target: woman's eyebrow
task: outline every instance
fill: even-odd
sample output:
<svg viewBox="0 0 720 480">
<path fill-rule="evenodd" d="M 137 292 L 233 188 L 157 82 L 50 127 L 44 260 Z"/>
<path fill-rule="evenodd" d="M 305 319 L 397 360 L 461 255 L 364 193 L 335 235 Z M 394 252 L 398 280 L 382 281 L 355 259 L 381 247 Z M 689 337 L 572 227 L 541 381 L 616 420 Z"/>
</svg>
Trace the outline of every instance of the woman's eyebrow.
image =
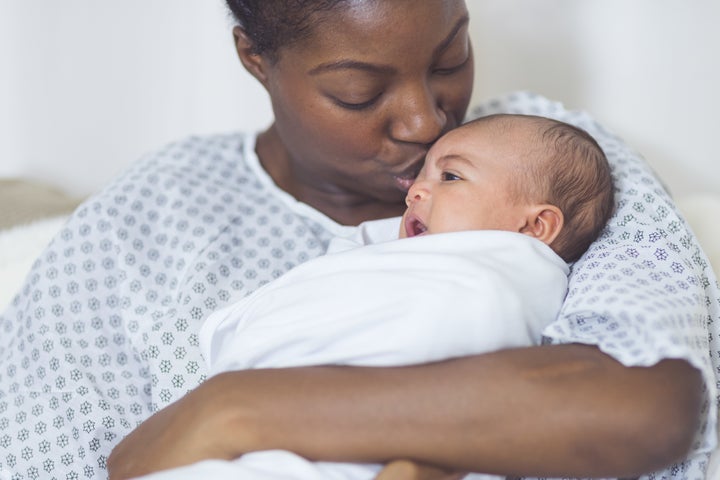
<svg viewBox="0 0 720 480">
<path fill-rule="evenodd" d="M 451 31 L 441 43 L 435 48 L 434 52 L 435 56 L 440 54 L 449 47 L 454 40 L 461 28 L 469 24 L 469 16 L 465 15 L 460 18 Z"/>
<path fill-rule="evenodd" d="M 314 67 L 307 72 L 310 75 L 315 75 L 330 71 L 350 69 L 361 70 L 375 74 L 382 74 L 387 75 L 395 73 L 396 69 L 392 66 L 375 64 L 366 62 L 348 59 L 341 59 L 320 64 Z M 441 43 L 435 48 L 434 53 L 436 56 L 445 51 L 454 40 L 461 28 L 469 23 L 469 17 L 465 15 L 458 20 L 453 28 Z"/>
<path fill-rule="evenodd" d="M 390 66 L 374 64 L 366 62 L 346 59 L 323 63 L 314 67 L 308 71 L 308 74 L 315 75 L 329 71 L 350 69 L 361 70 L 376 74 L 391 74 L 395 72 L 395 68 Z"/>
</svg>

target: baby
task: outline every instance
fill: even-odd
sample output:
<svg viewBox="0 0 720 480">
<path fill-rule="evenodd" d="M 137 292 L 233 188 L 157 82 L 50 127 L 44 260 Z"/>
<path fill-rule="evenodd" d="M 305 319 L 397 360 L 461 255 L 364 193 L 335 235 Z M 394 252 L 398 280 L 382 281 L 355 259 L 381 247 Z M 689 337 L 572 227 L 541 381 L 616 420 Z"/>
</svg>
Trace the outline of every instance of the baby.
<svg viewBox="0 0 720 480">
<path fill-rule="evenodd" d="M 521 233 L 534 237 L 548 245 L 568 263 L 577 260 L 597 237 L 612 213 L 614 198 L 609 166 L 602 150 L 589 134 L 568 124 L 542 117 L 515 115 L 495 115 L 470 122 L 448 133 L 437 141 L 427 156 L 425 166 L 410 189 L 406 201 L 408 208 L 403 217 L 400 233 L 401 238 L 423 234 L 472 230 L 504 230 Z"/>
<path fill-rule="evenodd" d="M 395 366 L 420 363 L 539 343 L 544 328 L 556 318 L 567 290 L 568 263 L 578 259 L 599 234 L 612 213 L 614 202 L 610 169 L 600 146 L 584 131 L 548 118 L 514 115 L 497 115 L 470 122 L 441 137 L 428 152 L 425 165 L 406 196 L 407 209 L 403 217 L 361 224 L 355 239 L 335 239 L 326 255 L 299 266 L 240 301 L 212 314 L 200 330 L 201 349 L 213 375 L 228 370 L 320 365 Z M 381 466 L 310 461 L 284 450 L 249 453 L 233 462 L 207 461 L 150 478 L 190 478 L 194 476 L 275 479 L 373 479 Z M 472 473 L 471 478 L 487 478 Z"/>
</svg>

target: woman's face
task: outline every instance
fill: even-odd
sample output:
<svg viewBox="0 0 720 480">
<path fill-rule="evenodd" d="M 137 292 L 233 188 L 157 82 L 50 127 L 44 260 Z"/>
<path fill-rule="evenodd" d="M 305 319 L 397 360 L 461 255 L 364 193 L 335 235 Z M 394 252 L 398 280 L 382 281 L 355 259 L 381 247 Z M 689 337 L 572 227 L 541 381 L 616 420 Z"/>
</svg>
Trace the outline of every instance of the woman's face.
<svg viewBox="0 0 720 480">
<path fill-rule="evenodd" d="M 321 17 L 309 39 L 281 49 L 278 61 L 273 64 L 263 59 L 266 74 L 263 83 L 270 95 L 275 115 L 275 132 L 267 136 L 275 146 L 264 151 L 284 152 L 271 158 L 261 155 L 263 163 L 278 184 L 300 199 L 339 219 L 342 213 L 330 214 L 342 206 L 354 208 L 368 204 L 392 206 L 391 214 L 402 212 L 406 192 L 421 167 L 428 148 L 439 136 L 462 122 L 469 102 L 473 79 L 473 62 L 468 30 L 468 13 L 463 0 L 362 0 L 346 2 L 346 7 Z"/>
</svg>

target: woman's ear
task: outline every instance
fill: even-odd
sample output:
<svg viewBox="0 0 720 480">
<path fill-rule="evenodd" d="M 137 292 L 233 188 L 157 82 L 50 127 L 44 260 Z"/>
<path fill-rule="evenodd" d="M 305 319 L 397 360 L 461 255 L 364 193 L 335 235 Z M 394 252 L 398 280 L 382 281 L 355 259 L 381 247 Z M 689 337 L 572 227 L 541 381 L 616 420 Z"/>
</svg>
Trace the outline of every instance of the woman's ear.
<svg viewBox="0 0 720 480">
<path fill-rule="evenodd" d="M 233 29 L 234 42 L 238 56 L 245 69 L 264 86 L 266 86 L 267 78 L 267 65 L 265 59 L 260 55 L 253 52 L 253 43 L 247 35 L 245 31 L 239 26 L 235 26 Z"/>
<path fill-rule="evenodd" d="M 526 224 L 520 229 L 520 233 L 526 234 L 536 238 L 549 245 L 557 238 L 564 224 L 564 217 L 561 210 L 557 207 L 553 205 L 537 205 L 532 208 L 527 215 L 526 220 Z"/>
</svg>

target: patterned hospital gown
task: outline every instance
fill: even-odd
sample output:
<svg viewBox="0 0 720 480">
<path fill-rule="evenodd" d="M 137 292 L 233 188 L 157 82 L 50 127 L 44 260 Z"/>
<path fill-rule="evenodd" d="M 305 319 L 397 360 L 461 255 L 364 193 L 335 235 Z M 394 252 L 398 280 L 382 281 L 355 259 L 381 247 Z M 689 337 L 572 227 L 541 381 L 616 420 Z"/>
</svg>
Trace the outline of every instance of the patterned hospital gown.
<svg viewBox="0 0 720 480">
<path fill-rule="evenodd" d="M 198 346 L 197 330 L 210 312 L 244 296 L 302 262 L 324 253 L 330 238 L 353 232 L 279 190 L 258 164 L 252 135 L 229 134 L 184 140 L 141 160 L 103 191 L 82 204 L 36 262 L 10 307 L 0 316 L 0 480 L 106 478 L 105 463 L 111 449 L 143 419 L 182 396 L 207 377 Z M 619 193 L 619 209 L 602 236 L 574 266 L 569 293 L 559 320 L 546 329 L 546 343 L 579 342 L 595 344 L 626 365 L 649 365 L 668 357 L 686 358 L 704 373 L 706 396 L 693 454 L 686 461 L 642 478 L 703 480 L 709 452 L 715 445 L 720 311 L 720 296 L 716 280 L 692 233 L 645 162 L 583 113 L 567 112 L 561 105 L 531 94 L 517 93 L 485 103 L 473 112 L 475 116 L 503 111 L 547 115 L 579 125 L 595 136 L 609 155 Z"/>
</svg>

